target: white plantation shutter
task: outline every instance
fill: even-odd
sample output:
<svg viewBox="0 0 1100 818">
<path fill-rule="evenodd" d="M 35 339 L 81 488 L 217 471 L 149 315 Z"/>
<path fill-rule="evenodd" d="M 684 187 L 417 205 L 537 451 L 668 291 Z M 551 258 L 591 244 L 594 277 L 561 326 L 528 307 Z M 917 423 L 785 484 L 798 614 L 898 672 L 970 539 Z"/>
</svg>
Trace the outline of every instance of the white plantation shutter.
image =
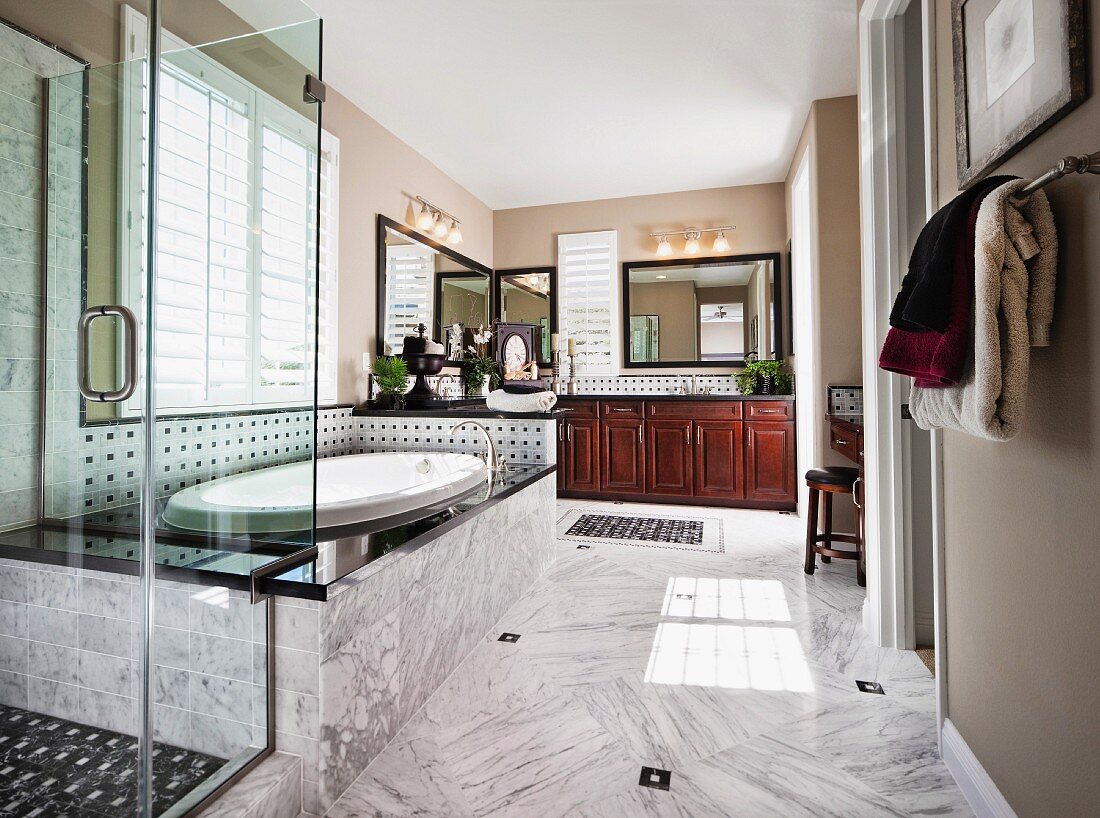
<svg viewBox="0 0 1100 818">
<path fill-rule="evenodd" d="M 574 338 L 576 342 L 578 372 L 584 374 L 616 374 L 618 367 L 617 323 L 618 301 L 615 272 L 617 265 L 617 234 L 614 230 L 588 233 L 562 234 L 558 239 L 559 331 L 563 338 Z"/>
<path fill-rule="evenodd" d="M 387 312 L 383 337 L 387 354 L 401 349 L 405 335 L 416 335 L 416 328 L 421 322 L 430 328 L 432 324 L 435 250 L 412 242 L 411 244 L 388 244 L 386 249 L 387 261 L 386 279 L 387 285 Z"/>
<path fill-rule="evenodd" d="M 245 402 L 248 397 L 248 287 L 251 258 L 249 212 L 251 167 L 249 115 L 251 100 L 232 97 L 168 64 L 162 82 L 162 115 L 158 161 L 159 218 L 158 235 L 157 364 L 158 404 L 170 406 Z"/>
<path fill-rule="evenodd" d="M 316 124 L 295 113 L 196 51 L 175 51 L 163 64 L 158 180 L 159 200 L 157 306 L 157 410 L 266 405 L 299 405 L 312 401 L 316 342 L 318 399 L 336 400 L 336 351 L 339 140 L 323 131 L 318 154 Z M 123 122 L 134 138 L 122 141 L 125 182 L 137 196 L 144 196 L 141 144 L 147 112 L 141 98 L 145 77 L 132 72 L 122 77 L 128 87 Z M 127 300 L 136 310 L 144 296 L 141 214 L 131 213 L 124 262 L 128 268 Z M 125 7 L 126 43 L 132 48 L 144 42 L 146 21 L 138 12 Z M 173 48 L 186 49 L 184 44 L 165 33 Z M 320 177 L 320 214 L 316 213 L 318 170 Z M 317 216 L 320 221 L 320 254 L 316 248 Z M 315 309 L 320 315 L 320 331 L 316 331 Z M 128 411 L 140 408 L 135 398 Z"/>
</svg>

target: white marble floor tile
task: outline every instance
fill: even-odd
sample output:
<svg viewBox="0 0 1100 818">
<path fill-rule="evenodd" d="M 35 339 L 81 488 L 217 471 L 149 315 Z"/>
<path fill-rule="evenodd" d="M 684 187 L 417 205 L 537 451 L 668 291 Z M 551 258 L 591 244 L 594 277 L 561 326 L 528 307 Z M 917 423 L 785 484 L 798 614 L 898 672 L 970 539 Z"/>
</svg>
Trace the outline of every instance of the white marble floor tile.
<svg viewBox="0 0 1100 818">
<path fill-rule="evenodd" d="M 558 816 L 629 789 L 635 783 L 641 764 L 578 705 L 567 699 L 540 702 L 524 709 L 505 713 L 474 726 L 462 725 L 442 732 L 438 743 L 460 786 L 478 816 Z"/>
<path fill-rule="evenodd" d="M 844 770 L 870 787 L 904 812 L 914 815 L 971 815 L 969 806 L 939 757 L 935 733 L 935 716 L 898 705 L 885 697 L 867 696 L 861 701 L 810 715 L 787 725 L 770 735 L 806 748 Z"/>
<path fill-rule="evenodd" d="M 353 784 L 326 814 L 327 818 L 413 818 L 473 818 L 474 812 L 455 780 L 436 743 L 429 738 L 419 738 L 388 747 Z"/>
<path fill-rule="evenodd" d="M 863 631 L 860 614 L 866 591 L 855 584 L 852 565 L 833 563 L 809 577 L 802 572 L 803 522 L 796 517 L 759 511 L 561 501 L 558 512 L 579 506 L 597 511 L 718 516 L 725 526 L 727 553 L 716 556 L 600 543 L 587 550 L 559 541 L 556 562 L 501 619 L 329 813 L 337 818 L 374 815 L 642 818 L 814 816 L 969 815 L 969 811 L 935 752 L 934 681 L 913 653 L 876 648 Z M 652 790 L 637 784 L 642 765 L 672 770 L 671 790 Z M 855 678 L 882 682 L 887 696 L 867 695 L 856 690 Z M 495 641 L 505 631 L 521 634 L 516 644 Z"/>
</svg>

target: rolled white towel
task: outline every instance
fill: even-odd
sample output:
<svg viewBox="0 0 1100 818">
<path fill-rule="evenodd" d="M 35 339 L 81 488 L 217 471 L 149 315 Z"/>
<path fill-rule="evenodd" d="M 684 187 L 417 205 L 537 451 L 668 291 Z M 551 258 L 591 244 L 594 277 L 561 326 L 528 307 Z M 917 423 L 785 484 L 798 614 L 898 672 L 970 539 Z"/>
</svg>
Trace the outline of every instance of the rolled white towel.
<svg viewBox="0 0 1100 818">
<path fill-rule="evenodd" d="M 431 354 L 440 355 L 445 354 L 445 348 L 443 344 L 435 342 L 430 339 L 426 341 L 425 348 L 425 354 Z"/>
<path fill-rule="evenodd" d="M 486 397 L 486 405 L 488 409 L 501 412 L 548 412 L 556 405 L 557 395 L 553 392 L 547 391 L 525 394 L 514 394 L 508 393 L 503 390 L 495 390 Z"/>
</svg>

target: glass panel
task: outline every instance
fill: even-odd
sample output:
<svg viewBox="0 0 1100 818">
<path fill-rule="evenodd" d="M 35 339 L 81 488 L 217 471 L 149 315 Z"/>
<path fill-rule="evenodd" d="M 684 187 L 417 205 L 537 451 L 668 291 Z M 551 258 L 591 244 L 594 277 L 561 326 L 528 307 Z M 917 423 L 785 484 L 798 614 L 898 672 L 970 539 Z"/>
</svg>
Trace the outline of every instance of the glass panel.
<svg viewBox="0 0 1100 818">
<path fill-rule="evenodd" d="M 187 691 L 187 699 L 170 694 L 155 701 L 153 733 L 211 759 L 216 771 L 173 811 L 173 815 L 240 771 L 275 744 L 268 727 L 273 705 L 269 602 L 251 603 L 252 574 L 270 571 L 314 544 L 316 404 L 317 400 L 318 204 L 321 165 L 319 105 L 303 101 L 305 76 L 318 74 L 320 23 L 314 20 L 187 47 L 171 28 L 177 4 L 165 4 L 157 157 L 157 263 L 153 273 L 156 446 L 149 459 L 156 484 L 158 519 L 157 559 L 194 568 L 187 584 L 156 589 L 159 610 L 173 610 L 172 596 L 187 604 L 189 648 L 185 674 L 169 660 L 155 663 L 155 690 Z M 176 625 L 159 620 L 154 640 L 161 655 L 171 656 Z M 164 798 L 166 783 L 154 778 L 157 798 Z"/>
</svg>

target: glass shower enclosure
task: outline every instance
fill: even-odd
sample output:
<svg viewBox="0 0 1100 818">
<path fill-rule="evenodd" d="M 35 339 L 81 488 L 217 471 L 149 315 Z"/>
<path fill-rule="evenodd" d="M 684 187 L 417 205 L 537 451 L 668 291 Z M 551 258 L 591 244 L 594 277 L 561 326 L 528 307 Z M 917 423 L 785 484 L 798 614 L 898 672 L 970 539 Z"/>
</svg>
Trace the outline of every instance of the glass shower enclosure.
<svg viewBox="0 0 1100 818">
<path fill-rule="evenodd" d="M 206 490 L 230 474 L 316 458 L 318 211 L 320 180 L 320 22 L 308 9 L 281 2 L 277 18 L 247 21 L 218 4 L 154 1 L 147 8 L 121 7 L 123 61 L 93 67 L 14 26 L 0 25 L 0 336 L 5 341 L 0 382 L 0 685 L 0 735 L 0 760 L 5 766 L 5 815 L 192 815 L 274 749 L 272 619 L 257 579 L 304 561 L 315 553 L 313 519 L 315 469 L 289 490 L 298 514 L 288 514 L 287 530 L 257 534 L 241 529 L 230 509 L 188 529 L 167 524 L 163 510 L 176 494 Z"/>
</svg>

